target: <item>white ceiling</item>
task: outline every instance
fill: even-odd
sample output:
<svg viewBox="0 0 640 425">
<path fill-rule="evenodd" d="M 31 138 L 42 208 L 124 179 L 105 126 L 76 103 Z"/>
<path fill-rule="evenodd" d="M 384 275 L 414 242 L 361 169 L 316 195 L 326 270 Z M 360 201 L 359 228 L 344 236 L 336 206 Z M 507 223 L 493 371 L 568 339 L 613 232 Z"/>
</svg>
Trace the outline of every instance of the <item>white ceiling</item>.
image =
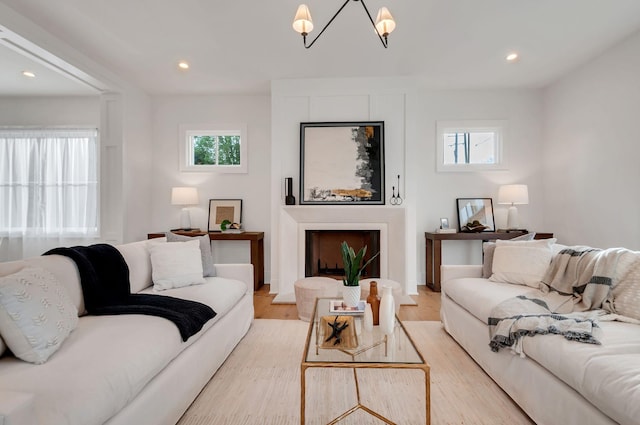
<svg viewBox="0 0 640 425">
<path fill-rule="evenodd" d="M 351 1 L 312 48 L 304 50 L 301 37 L 290 26 L 299 0 L 57 0 L 0 0 L 5 4 L 88 57 L 150 93 L 268 93 L 270 80 L 290 78 L 311 78 L 408 76 L 418 78 L 428 87 L 451 88 L 542 87 L 640 29 L 640 0 L 365 0 L 374 18 L 378 7 L 387 6 L 397 22 L 397 29 L 389 36 L 389 49 L 383 49 L 359 1 Z M 14 73 L 25 67 L 17 56 L 0 49 L 0 94 L 28 92 L 38 83 L 46 94 L 47 83 L 17 81 Z M 307 0 L 316 27 L 310 35 L 311 40 L 342 4 L 342 0 Z M 521 53 L 521 60 L 513 64 L 505 63 L 504 56 L 513 49 Z M 175 65 L 181 58 L 192 64 L 189 71 L 179 71 Z M 65 87 L 59 77 L 49 87 Z M 11 26 L 0 17 L 0 25 Z"/>
</svg>

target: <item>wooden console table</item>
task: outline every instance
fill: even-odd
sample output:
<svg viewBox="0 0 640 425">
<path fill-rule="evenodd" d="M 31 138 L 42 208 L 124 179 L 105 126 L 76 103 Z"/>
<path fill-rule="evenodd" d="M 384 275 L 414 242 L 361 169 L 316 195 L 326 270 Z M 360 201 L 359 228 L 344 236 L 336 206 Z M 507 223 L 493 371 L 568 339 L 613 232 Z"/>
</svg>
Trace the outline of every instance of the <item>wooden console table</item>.
<svg viewBox="0 0 640 425">
<path fill-rule="evenodd" d="M 172 231 L 176 234 L 190 236 L 196 236 L 209 235 L 210 240 L 221 240 L 225 241 L 232 240 L 237 240 L 250 241 L 250 261 L 254 269 L 254 290 L 258 290 L 264 283 L 264 232 L 251 232 L 247 231 L 240 233 L 206 232 L 180 231 Z M 167 235 L 164 232 L 148 233 L 148 239 L 164 237 Z"/>
<path fill-rule="evenodd" d="M 508 240 L 527 233 L 526 231 L 506 231 L 504 232 L 490 232 L 468 233 L 463 232 L 453 233 L 439 233 L 425 232 L 426 246 L 426 285 L 434 291 L 440 292 L 441 282 L 442 244 L 443 240 L 451 241 L 460 240 L 480 240 L 484 241 L 501 239 L 502 240 Z M 544 239 L 553 237 L 553 233 L 536 233 L 535 239 Z"/>
</svg>

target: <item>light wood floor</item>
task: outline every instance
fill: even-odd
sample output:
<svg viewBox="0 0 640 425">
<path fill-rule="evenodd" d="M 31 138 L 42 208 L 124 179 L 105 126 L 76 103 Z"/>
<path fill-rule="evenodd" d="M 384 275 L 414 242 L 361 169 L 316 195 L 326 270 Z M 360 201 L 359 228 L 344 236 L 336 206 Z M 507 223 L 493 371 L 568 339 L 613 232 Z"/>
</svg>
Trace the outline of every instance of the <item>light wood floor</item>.
<svg viewBox="0 0 640 425">
<path fill-rule="evenodd" d="M 440 320 L 439 316 L 440 306 L 440 293 L 434 292 L 423 285 L 418 285 L 418 295 L 411 296 L 418 304 L 415 306 L 404 305 L 400 307 L 400 311 L 398 315 L 400 320 L 415 321 L 436 321 Z M 276 296 L 269 294 L 270 288 L 270 284 L 264 284 L 254 295 L 254 300 L 255 318 L 266 319 L 289 319 L 298 320 L 297 310 L 295 304 L 272 304 L 272 300 Z"/>
</svg>

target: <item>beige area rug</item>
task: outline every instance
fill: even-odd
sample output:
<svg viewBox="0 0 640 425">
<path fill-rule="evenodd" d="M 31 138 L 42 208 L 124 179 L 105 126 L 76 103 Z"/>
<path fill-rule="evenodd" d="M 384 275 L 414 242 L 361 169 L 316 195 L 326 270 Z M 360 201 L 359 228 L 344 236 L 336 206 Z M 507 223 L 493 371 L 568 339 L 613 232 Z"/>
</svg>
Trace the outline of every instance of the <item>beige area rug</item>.
<svg viewBox="0 0 640 425">
<path fill-rule="evenodd" d="M 300 364 L 309 323 L 295 320 L 278 320 L 256 319 L 248 333 L 180 420 L 178 425 L 298 425 L 300 421 Z M 431 423 L 435 425 L 445 424 L 490 425 L 529 425 L 534 424 L 457 344 L 443 329 L 440 322 L 403 322 L 431 368 Z M 358 373 L 363 404 L 373 408 L 399 424 L 425 424 L 425 398 L 424 373 L 418 370 L 360 369 Z M 357 403 L 352 369 L 326 369 L 312 368 L 307 370 L 307 424 L 325 424 Z M 384 423 L 360 410 L 343 420 L 340 424 L 359 425 Z"/>
</svg>

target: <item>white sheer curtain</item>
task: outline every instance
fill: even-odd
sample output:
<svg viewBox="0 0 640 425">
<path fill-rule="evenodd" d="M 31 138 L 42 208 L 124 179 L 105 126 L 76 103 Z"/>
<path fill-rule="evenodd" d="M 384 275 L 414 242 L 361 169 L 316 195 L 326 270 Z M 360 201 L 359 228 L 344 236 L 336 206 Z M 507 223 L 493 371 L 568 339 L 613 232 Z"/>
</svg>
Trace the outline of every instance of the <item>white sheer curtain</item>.
<svg viewBox="0 0 640 425">
<path fill-rule="evenodd" d="M 40 255 L 45 251 L 56 246 L 77 244 L 91 241 L 98 236 L 98 160 L 97 156 L 98 142 L 96 129 L 51 128 L 47 129 L 19 128 L 0 128 L 0 260 L 5 261 Z"/>
</svg>

